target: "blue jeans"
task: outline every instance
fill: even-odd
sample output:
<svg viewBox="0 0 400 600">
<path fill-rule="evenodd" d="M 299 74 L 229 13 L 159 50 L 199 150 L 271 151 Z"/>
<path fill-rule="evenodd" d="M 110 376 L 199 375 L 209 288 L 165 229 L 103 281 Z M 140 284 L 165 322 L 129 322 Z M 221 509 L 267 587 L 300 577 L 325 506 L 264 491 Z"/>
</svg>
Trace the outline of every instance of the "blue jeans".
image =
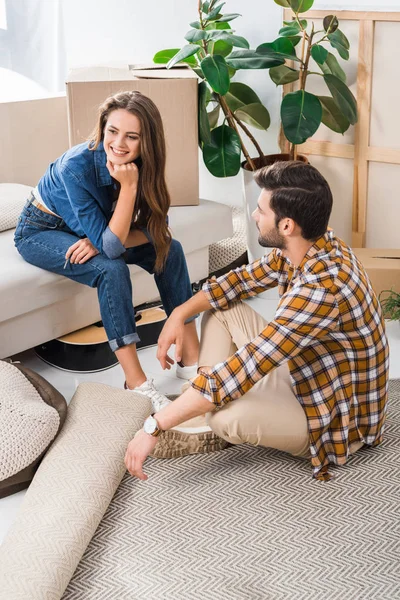
<svg viewBox="0 0 400 600">
<path fill-rule="evenodd" d="M 128 264 L 136 264 L 153 275 L 156 256 L 153 244 L 149 242 L 139 246 L 130 248 L 119 258 L 112 260 L 101 254 L 96 255 L 83 264 L 65 264 L 65 255 L 69 247 L 81 239 L 72 232 L 61 218 L 41 211 L 28 200 L 19 218 L 14 239 L 17 250 L 26 261 L 34 265 L 97 289 L 102 321 L 112 350 L 141 341 L 136 331 L 135 314 L 132 299 L 132 286 Z M 169 317 L 175 307 L 179 306 L 192 296 L 192 292 L 185 257 L 180 242 L 173 240 L 162 272 L 154 275 L 155 279 L 165 311 Z M 196 319 L 193 317 L 186 322 Z"/>
</svg>

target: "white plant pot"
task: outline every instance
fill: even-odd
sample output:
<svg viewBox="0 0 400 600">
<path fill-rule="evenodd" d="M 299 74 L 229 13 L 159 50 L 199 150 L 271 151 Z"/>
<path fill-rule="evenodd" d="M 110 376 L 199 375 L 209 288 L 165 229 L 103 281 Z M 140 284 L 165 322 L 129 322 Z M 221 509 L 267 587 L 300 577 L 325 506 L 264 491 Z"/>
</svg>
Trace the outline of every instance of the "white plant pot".
<svg viewBox="0 0 400 600">
<path fill-rule="evenodd" d="M 269 252 L 269 249 L 261 246 L 258 242 L 259 233 L 254 220 L 251 215 L 257 207 L 258 198 L 261 191 L 253 177 L 253 172 L 244 169 L 242 165 L 241 170 L 242 174 L 243 190 L 244 208 L 246 224 L 246 234 L 249 263 L 258 259 Z"/>
</svg>

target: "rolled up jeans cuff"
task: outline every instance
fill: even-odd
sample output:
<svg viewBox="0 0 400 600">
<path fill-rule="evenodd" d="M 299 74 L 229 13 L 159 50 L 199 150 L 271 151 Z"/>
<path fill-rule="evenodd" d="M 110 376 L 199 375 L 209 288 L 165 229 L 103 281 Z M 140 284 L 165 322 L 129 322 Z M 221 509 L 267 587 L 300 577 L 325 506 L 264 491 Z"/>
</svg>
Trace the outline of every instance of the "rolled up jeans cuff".
<svg viewBox="0 0 400 600">
<path fill-rule="evenodd" d="M 136 332 L 122 337 L 111 340 L 109 340 L 109 344 L 112 351 L 114 352 L 119 349 L 123 347 L 128 345 L 135 344 L 140 341 L 140 338 Z"/>
<path fill-rule="evenodd" d="M 199 317 L 199 314 L 197 314 L 191 317 L 186 320 L 185 319 L 185 324 L 188 324 L 193 321 L 198 317 Z"/>
</svg>

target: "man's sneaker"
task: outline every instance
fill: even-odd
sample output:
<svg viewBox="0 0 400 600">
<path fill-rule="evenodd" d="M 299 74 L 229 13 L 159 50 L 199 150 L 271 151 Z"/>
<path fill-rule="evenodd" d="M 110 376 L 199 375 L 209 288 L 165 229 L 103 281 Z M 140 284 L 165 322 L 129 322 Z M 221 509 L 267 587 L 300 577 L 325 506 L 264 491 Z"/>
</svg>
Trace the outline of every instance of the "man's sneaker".
<svg viewBox="0 0 400 600">
<path fill-rule="evenodd" d="M 180 457 L 191 454 L 200 454 L 209 453 L 221 450 L 229 446 L 229 443 L 216 435 L 206 423 L 205 416 L 200 416 L 185 422 L 178 426 L 166 431 L 162 432 L 151 456 L 157 458 L 173 458 Z"/>
<path fill-rule="evenodd" d="M 189 380 L 197 376 L 198 365 L 197 364 L 190 366 L 184 366 L 183 363 L 177 363 L 176 368 L 176 376 L 181 379 Z"/>
<path fill-rule="evenodd" d="M 126 381 L 123 386 L 126 390 L 144 395 L 150 399 L 152 403 L 153 412 L 157 412 L 171 403 L 171 400 L 157 390 L 154 384 L 153 379 L 148 379 L 142 384 L 132 389 L 127 387 Z"/>
</svg>

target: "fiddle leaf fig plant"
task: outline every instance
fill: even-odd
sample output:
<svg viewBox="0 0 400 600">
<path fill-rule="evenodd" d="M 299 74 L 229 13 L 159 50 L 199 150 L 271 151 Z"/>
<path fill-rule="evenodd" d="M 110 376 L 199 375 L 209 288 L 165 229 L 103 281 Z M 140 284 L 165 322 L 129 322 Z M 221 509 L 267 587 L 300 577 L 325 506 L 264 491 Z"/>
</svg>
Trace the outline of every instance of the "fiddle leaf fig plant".
<svg viewBox="0 0 400 600">
<path fill-rule="evenodd" d="M 261 44 L 255 51 L 262 57 L 283 58 L 285 62 L 270 68 L 269 73 L 272 80 L 277 86 L 297 82 L 297 90 L 284 95 L 281 105 L 281 118 L 284 135 L 290 143 L 290 157 L 294 159 L 296 152 L 296 145 L 303 143 L 314 134 L 322 123 L 335 132 L 343 134 L 349 127 L 357 122 L 357 102 L 346 83 L 346 76 L 334 52 L 343 60 L 348 60 L 350 45 L 346 36 L 339 28 L 339 21 L 335 15 L 325 16 L 321 30 L 316 30 L 314 23 L 308 23 L 303 14 L 312 7 L 314 0 L 274 0 L 277 5 L 293 10 L 293 17 L 291 21 L 285 21 L 283 26 L 279 31 L 279 36 L 274 42 Z M 324 79 L 327 89 L 327 95 L 319 96 L 306 90 L 308 78 L 312 76 L 319 76 Z M 310 71 L 310 61 L 312 57 L 319 71 Z M 287 61 L 291 61 L 288 66 Z"/>
<path fill-rule="evenodd" d="M 248 168 L 254 170 L 264 163 L 264 155 L 256 139 L 247 126 L 262 130 L 268 129 L 270 122 L 269 112 L 253 89 L 246 84 L 232 81 L 237 70 L 248 69 L 268 69 L 283 66 L 287 57 L 294 59 L 293 44 L 290 39 L 286 39 L 277 46 L 281 53 L 275 50 L 269 54 L 264 54 L 250 48 L 248 41 L 233 30 L 230 23 L 241 15 L 234 13 L 223 14 L 222 10 L 226 2 L 198 0 L 198 19 L 190 24 L 191 28 L 185 35 L 186 44 L 181 48 L 162 50 L 153 57 L 154 62 L 166 64 L 168 69 L 181 62 L 190 66 L 199 77 L 198 100 L 199 143 L 207 169 L 216 177 L 227 177 L 235 175 L 239 172 L 243 152 Z M 259 153 L 258 166 L 251 157 L 243 139 L 244 133 Z M 289 54 L 285 55 L 285 49 Z"/>
</svg>

